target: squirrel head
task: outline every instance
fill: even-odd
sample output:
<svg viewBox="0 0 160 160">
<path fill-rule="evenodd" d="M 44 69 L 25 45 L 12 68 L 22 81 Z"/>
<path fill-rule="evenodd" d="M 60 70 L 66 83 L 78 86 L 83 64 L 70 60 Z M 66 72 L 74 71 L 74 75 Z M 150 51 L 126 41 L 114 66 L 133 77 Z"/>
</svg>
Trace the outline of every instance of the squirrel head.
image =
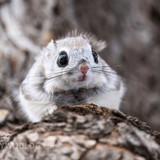
<svg viewBox="0 0 160 160">
<path fill-rule="evenodd" d="M 75 32 L 71 32 L 66 37 L 59 39 L 55 41 L 51 40 L 48 45 L 44 50 L 43 55 L 43 62 L 45 70 L 46 81 L 45 85 L 45 89 L 49 92 L 55 91 L 55 89 L 60 90 L 77 90 L 81 88 L 92 88 L 101 86 L 105 83 L 107 79 L 104 73 L 104 67 L 106 71 L 108 66 L 104 61 L 99 55 L 98 53 L 106 47 L 106 42 L 97 40 L 94 36 L 87 34 Z"/>
</svg>

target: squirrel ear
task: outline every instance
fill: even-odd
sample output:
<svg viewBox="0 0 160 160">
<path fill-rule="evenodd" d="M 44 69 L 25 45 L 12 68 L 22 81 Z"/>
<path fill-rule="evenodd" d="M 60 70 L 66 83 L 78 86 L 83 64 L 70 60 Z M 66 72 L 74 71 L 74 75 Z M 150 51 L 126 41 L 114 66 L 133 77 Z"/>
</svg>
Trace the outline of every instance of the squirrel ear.
<svg viewBox="0 0 160 160">
<path fill-rule="evenodd" d="M 95 36 L 91 35 L 90 35 L 87 37 L 93 49 L 94 50 L 98 52 L 99 52 L 106 48 L 107 47 L 107 43 L 106 42 L 101 40 L 97 40 L 97 38 Z"/>
<path fill-rule="evenodd" d="M 51 55 L 52 54 L 54 53 L 56 45 L 56 41 L 55 41 L 52 39 L 48 44 L 46 48 L 47 51 L 44 53 L 47 55 L 45 56 L 49 58 Z"/>
<path fill-rule="evenodd" d="M 107 45 L 105 41 L 99 41 L 101 40 L 97 41 L 93 42 L 95 41 L 91 42 L 90 42 L 92 46 L 93 50 L 100 52 L 101 51 L 107 47 Z"/>
<path fill-rule="evenodd" d="M 48 43 L 47 48 L 50 49 L 54 47 L 55 47 L 56 43 L 56 41 L 52 39 L 50 39 L 52 40 Z"/>
<path fill-rule="evenodd" d="M 97 40 L 97 39 L 94 35 L 90 34 L 81 33 L 80 36 L 88 41 L 89 41 L 89 42 L 91 45 L 93 49 L 94 50 L 99 52 L 103 50 L 103 49 L 107 47 L 107 46 L 106 42 L 101 40 Z"/>
</svg>

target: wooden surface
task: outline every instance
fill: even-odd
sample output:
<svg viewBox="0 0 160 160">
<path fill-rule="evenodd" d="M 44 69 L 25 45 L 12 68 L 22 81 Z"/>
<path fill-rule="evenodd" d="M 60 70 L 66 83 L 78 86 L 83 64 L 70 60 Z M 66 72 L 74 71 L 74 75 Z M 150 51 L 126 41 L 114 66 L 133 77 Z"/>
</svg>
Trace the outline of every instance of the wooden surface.
<svg viewBox="0 0 160 160">
<path fill-rule="evenodd" d="M 45 117 L 42 122 L 36 123 L 27 123 L 21 126 L 14 131 L 10 134 L 1 136 L 0 141 L 1 150 L 0 155 L 0 159 L 7 160 L 29 160 L 27 159 L 34 160 L 49 160 L 53 159 L 58 160 L 105 160 L 103 159 L 112 160 L 160 160 L 160 133 L 152 132 L 150 128 L 147 124 L 140 121 L 136 118 L 132 117 L 127 117 L 126 115 L 119 111 L 97 106 L 92 104 L 88 105 L 76 106 L 67 106 L 62 108 L 58 110 L 52 115 Z"/>
</svg>

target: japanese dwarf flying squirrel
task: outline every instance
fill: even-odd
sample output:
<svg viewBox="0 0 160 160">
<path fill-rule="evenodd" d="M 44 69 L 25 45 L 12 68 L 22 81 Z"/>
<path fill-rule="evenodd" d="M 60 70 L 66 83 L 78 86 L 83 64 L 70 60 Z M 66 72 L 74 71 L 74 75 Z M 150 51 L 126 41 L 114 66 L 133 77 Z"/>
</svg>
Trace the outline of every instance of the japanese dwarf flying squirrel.
<svg viewBox="0 0 160 160">
<path fill-rule="evenodd" d="M 55 41 L 51 40 L 47 46 L 42 51 L 31 68 L 28 74 L 20 86 L 19 99 L 22 111 L 24 112 L 30 121 L 35 122 L 39 121 L 46 115 L 53 112 L 58 108 L 62 106 L 71 105 L 75 105 L 93 103 L 98 105 L 116 109 L 119 109 L 120 104 L 123 96 L 125 92 L 125 87 L 123 82 L 120 76 L 100 57 L 98 53 L 103 50 L 106 46 L 106 42 L 97 40 L 94 36 L 87 34 L 74 32 L 63 38 L 59 39 Z"/>
</svg>

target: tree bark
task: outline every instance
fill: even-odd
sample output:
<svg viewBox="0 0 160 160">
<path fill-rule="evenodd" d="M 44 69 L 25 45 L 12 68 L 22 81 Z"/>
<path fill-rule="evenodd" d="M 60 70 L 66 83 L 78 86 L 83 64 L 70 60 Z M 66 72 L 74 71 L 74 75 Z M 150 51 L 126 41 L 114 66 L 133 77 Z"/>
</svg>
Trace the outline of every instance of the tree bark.
<svg viewBox="0 0 160 160">
<path fill-rule="evenodd" d="M 155 129 L 159 130 L 160 126 L 160 118 L 159 114 L 160 110 L 159 103 L 160 91 L 160 85 L 159 81 L 160 77 L 159 67 L 160 61 L 160 44 L 160 36 L 159 32 L 160 20 L 159 0 L 136 0 L 132 1 L 124 0 L 103 0 L 99 1 L 95 0 L 89 1 L 91 0 L 51 0 L 28 1 L 22 0 L 0 0 L 0 83 L 0 108 L 7 108 L 12 114 L 9 119 L 20 118 L 20 113 L 17 114 L 18 105 L 15 100 L 17 96 L 19 83 L 23 80 L 32 64 L 36 55 L 38 55 L 40 51 L 40 46 L 44 46 L 49 42 L 51 38 L 55 39 L 65 34 L 73 29 L 77 28 L 83 31 L 91 32 L 108 43 L 108 47 L 101 55 L 125 80 L 127 88 L 127 93 L 121 108 L 124 113 L 138 117 L 144 121 L 148 122 Z"/>
<path fill-rule="evenodd" d="M 1 146 L 0 159 L 7 160 L 28 160 L 26 159 L 35 160 L 49 160 L 53 159 L 58 160 L 58 159 L 65 160 L 101 160 L 105 159 L 112 160 L 160 160 L 160 133 L 152 132 L 149 126 L 144 123 L 133 117 L 129 117 L 119 111 L 97 106 L 96 105 L 90 104 L 91 105 L 69 106 L 63 107 L 55 112 L 55 113 L 44 118 L 42 122 L 36 123 L 27 123 L 21 127 L 20 127 L 13 133 L 9 135 L 1 137 L 0 146 Z"/>
</svg>

